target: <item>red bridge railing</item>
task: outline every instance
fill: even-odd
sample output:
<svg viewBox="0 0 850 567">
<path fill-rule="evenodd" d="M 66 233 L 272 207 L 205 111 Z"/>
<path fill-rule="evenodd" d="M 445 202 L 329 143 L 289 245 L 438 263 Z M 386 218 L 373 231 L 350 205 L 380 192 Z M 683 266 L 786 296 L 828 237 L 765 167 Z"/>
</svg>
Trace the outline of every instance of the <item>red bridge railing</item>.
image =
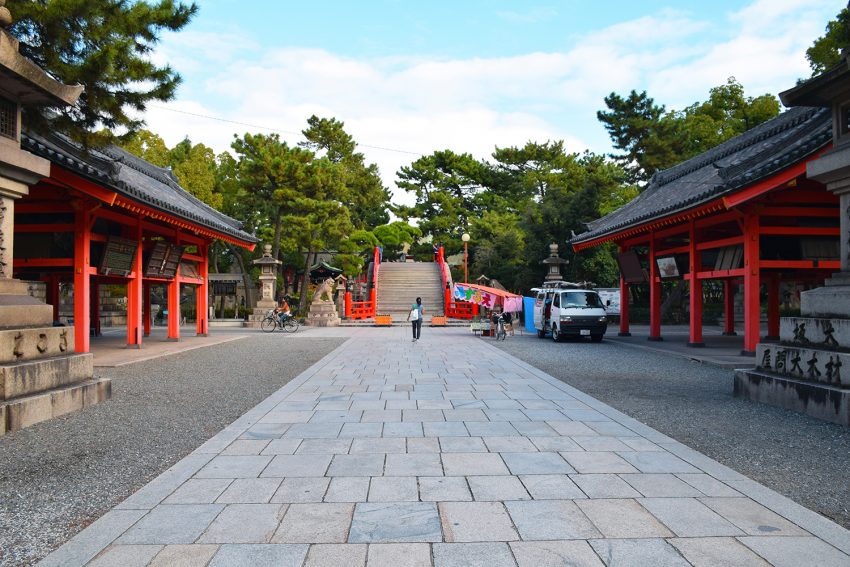
<svg viewBox="0 0 850 567">
<path fill-rule="evenodd" d="M 370 299 L 366 301 L 353 302 L 350 291 L 346 291 L 345 298 L 345 317 L 356 320 L 374 318 L 376 315 L 377 299 L 378 276 L 381 257 L 379 247 L 374 247 L 374 254 L 372 280 L 372 286 L 370 290 Z"/>
<path fill-rule="evenodd" d="M 448 318 L 463 319 L 472 319 L 477 312 L 477 305 L 473 303 L 464 301 L 454 301 L 452 298 L 452 291 L 447 284 L 449 281 L 449 265 L 445 262 L 444 249 L 441 245 L 438 250 L 436 261 L 439 263 L 441 276 L 442 288 L 444 291 L 444 310 L 445 314 Z"/>
</svg>

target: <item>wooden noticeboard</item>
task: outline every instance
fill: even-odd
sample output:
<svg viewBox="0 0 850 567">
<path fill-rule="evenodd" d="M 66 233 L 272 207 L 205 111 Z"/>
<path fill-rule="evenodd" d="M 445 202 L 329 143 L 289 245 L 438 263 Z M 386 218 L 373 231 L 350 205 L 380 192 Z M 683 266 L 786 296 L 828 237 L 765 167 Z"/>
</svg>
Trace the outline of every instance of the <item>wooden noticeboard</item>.
<svg viewBox="0 0 850 567">
<path fill-rule="evenodd" d="M 184 251 L 183 247 L 162 241 L 158 241 L 150 252 L 145 267 L 144 273 L 145 277 L 149 277 L 173 279 L 177 273 L 177 270 L 180 265 L 182 257 Z"/>
<path fill-rule="evenodd" d="M 111 236 L 107 239 L 99 269 L 100 275 L 109 276 L 109 275 L 127 277 L 132 271 L 135 258 L 138 248 L 138 242 L 132 240 Z"/>
</svg>

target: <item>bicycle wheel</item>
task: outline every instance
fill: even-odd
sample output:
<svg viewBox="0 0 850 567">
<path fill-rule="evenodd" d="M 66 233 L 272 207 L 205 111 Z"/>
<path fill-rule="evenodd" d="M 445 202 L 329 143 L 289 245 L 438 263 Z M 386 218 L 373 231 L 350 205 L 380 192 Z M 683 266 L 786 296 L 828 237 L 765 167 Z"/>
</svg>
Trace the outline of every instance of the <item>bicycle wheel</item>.
<svg viewBox="0 0 850 567">
<path fill-rule="evenodd" d="M 276 328 L 278 324 L 276 317 L 267 317 L 262 320 L 261 325 L 261 329 L 265 332 L 273 332 Z"/>
<path fill-rule="evenodd" d="M 294 317 L 290 317 L 284 321 L 283 325 L 283 329 L 287 332 L 293 333 L 297 331 L 299 327 L 298 321 Z"/>
</svg>

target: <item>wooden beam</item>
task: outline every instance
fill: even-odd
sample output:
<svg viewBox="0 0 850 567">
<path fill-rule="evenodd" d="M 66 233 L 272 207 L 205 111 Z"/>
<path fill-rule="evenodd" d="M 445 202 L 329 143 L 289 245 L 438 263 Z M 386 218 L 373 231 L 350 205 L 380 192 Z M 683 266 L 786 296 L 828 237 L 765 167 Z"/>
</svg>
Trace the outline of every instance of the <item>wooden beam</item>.
<svg viewBox="0 0 850 567">
<path fill-rule="evenodd" d="M 840 269 L 840 261 L 836 260 L 760 260 L 761 269 Z"/>
<path fill-rule="evenodd" d="M 812 217 L 834 217 L 838 218 L 840 215 L 840 211 L 838 207 L 816 207 L 794 206 L 783 207 L 771 206 L 766 206 L 761 211 L 762 218 L 767 217 L 797 217 L 801 218 Z"/>
<path fill-rule="evenodd" d="M 698 243 L 697 248 L 698 251 L 713 249 L 742 244 L 744 239 L 743 235 L 714 240 Z"/>
<path fill-rule="evenodd" d="M 758 232 L 763 235 L 798 236 L 796 235 L 807 236 L 840 236 L 840 227 L 810 227 L 788 226 L 761 226 Z"/>
<path fill-rule="evenodd" d="M 727 209 L 732 209 L 774 190 L 786 187 L 798 177 L 805 175 L 806 171 L 806 165 L 809 160 L 804 160 L 768 178 L 747 187 L 732 194 L 722 198 L 724 205 Z"/>
<path fill-rule="evenodd" d="M 74 267 L 74 258 L 17 258 L 13 260 L 13 267 L 17 269 L 19 268 L 36 267 Z"/>
<path fill-rule="evenodd" d="M 47 232 L 54 233 L 74 232 L 75 228 L 75 224 L 69 223 L 43 224 L 28 224 L 16 223 L 14 227 L 14 232 L 19 233 L 42 233 Z"/>
</svg>

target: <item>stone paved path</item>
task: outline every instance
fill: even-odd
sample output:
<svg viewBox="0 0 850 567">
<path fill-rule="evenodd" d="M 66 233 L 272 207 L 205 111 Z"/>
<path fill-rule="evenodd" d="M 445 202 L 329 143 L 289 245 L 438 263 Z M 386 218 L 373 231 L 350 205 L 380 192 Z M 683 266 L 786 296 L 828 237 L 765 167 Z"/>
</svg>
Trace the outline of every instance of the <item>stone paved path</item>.
<svg viewBox="0 0 850 567">
<path fill-rule="evenodd" d="M 406 328 L 349 330 L 353 338 L 44 559 L 41 565 L 142 566 L 190 565 L 231 566 L 503 566 L 698 565 L 850 566 L 850 532 L 613 409 L 457 329 L 423 330 L 423 340 L 412 345 Z"/>
</svg>

